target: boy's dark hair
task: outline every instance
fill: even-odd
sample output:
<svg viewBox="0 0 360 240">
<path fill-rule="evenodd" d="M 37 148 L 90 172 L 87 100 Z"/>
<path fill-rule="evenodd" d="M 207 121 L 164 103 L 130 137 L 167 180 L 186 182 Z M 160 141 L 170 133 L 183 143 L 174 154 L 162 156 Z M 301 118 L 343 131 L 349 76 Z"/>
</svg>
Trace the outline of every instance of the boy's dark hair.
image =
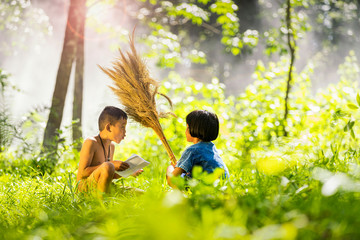
<svg viewBox="0 0 360 240">
<path fill-rule="evenodd" d="M 207 142 L 215 140 L 218 136 L 219 130 L 219 121 L 217 115 L 214 113 L 209 112 L 205 110 L 195 110 L 188 114 L 186 118 L 186 123 L 188 124 L 189 128 L 190 135 L 193 137 L 199 138 L 201 140 Z"/>
<path fill-rule="evenodd" d="M 112 106 L 106 106 L 101 113 L 98 120 L 99 130 L 102 131 L 105 127 L 107 123 L 110 123 L 111 125 L 115 125 L 117 121 L 118 121 L 121 119 L 126 119 L 127 121 L 127 115 L 124 111 L 119 108 Z"/>
</svg>

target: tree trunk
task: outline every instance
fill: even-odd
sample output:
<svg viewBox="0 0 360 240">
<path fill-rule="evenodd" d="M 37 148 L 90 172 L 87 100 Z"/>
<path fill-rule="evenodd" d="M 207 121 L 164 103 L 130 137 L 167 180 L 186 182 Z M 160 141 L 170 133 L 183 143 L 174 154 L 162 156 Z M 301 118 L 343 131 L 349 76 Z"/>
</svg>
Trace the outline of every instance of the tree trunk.
<svg viewBox="0 0 360 240">
<path fill-rule="evenodd" d="M 241 32 L 245 32 L 246 30 L 251 29 L 261 30 L 262 26 L 259 16 L 260 10 L 259 0 L 234 0 L 234 3 L 238 6 L 237 15 L 239 19 L 240 25 L 239 31 Z"/>
<path fill-rule="evenodd" d="M 285 109 L 283 123 L 284 132 L 284 136 L 288 136 L 286 129 L 286 123 L 288 115 L 289 104 L 288 103 L 290 90 L 292 85 L 292 74 L 295 58 L 295 49 L 296 45 L 293 34 L 291 18 L 291 1 L 287 0 L 286 18 L 287 30 L 287 41 L 289 49 L 290 57 L 290 63 L 287 83 L 285 101 Z"/>
<path fill-rule="evenodd" d="M 45 129 L 43 143 L 43 151 L 50 152 L 56 150 L 58 142 L 57 141 L 58 132 L 57 132 L 60 127 L 62 119 L 65 100 L 67 92 L 69 80 L 71 72 L 72 64 L 74 60 L 79 36 L 77 29 L 79 29 L 79 18 L 84 12 L 85 4 L 86 0 L 71 0 L 70 3 L 68 16 L 66 28 L 62 53 L 60 62 L 57 74 L 55 88 L 53 93 L 52 102 L 49 115 L 48 121 Z"/>
<path fill-rule="evenodd" d="M 83 86 L 84 64 L 84 32 L 86 15 L 85 8 L 83 8 L 84 12 L 80 14 L 79 19 L 79 25 L 78 32 L 80 35 L 77 46 L 76 55 L 76 67 L 75 72 L 74 91 L 73 110 L 72 121 L 73 119 L 72 131 L 73 141 L 74 143 L 82 137 L 82 128 L 81 130 L 82 122 L 82 112 L 83 90 Z M 79 151 L 81 146 L 76 146 Z"/>
</svg>

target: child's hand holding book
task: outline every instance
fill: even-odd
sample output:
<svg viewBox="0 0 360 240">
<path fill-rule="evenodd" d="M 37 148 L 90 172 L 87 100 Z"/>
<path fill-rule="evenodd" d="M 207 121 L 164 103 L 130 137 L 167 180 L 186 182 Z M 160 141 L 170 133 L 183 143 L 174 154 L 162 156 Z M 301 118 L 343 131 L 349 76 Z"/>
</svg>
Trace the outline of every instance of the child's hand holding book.
<svg viewBox="0 0 360 240">
<path fill-rule="evenodd" d="M 142 168 L 143 168 L 149 164 L 151 164 L 149 162 L 143 159 L 139 156 L 135 154 L 132 155 L 124 162 L 121 163 L 126 164 L 130 167 L 128 167 L 123 170 L 119 170 L 115 169 L 116 170 L 115 172 L 122 177 L 127 177 L 131 175 L 136 177 L 137 176 L 143 172 Z"/>
<path fill-rule="evenodd" d="M 123 171 L 129 168 L 131 166 L 127 163 L 122 161 L 113 161 L 114 167 L 115 167 L 115 171 Z"/>
<path fill-rule="evenodd" d="M 138 170 L 132 174 L 131 175 L 131 176 L 136 177 L 140 175 L 140 173 L 141 175 L 144 170 L 142 169 L 140 169 Z"/>
</svg>

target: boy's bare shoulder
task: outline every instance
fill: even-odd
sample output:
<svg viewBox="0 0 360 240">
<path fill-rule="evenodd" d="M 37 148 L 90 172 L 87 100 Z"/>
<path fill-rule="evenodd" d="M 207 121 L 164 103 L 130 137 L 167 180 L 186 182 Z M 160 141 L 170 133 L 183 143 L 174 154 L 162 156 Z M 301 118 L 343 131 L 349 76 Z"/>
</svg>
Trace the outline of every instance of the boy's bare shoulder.
<svg viewBox="0 0 360 240">
<path fill-rule="evenodd" d="M 98 143 L 95 137 L 89 137 L 85 139 L 83 143 L 83 148 L 84 146 L 92 148 L 94 147 L 97 147 Z"/>
<path fill-rule="evenodd" d="M 84 140 L 87 141 L 97 142 L 96 137 L 97 136 L 91 136 L 93 137 L 89 137 Z"/>
</svg>

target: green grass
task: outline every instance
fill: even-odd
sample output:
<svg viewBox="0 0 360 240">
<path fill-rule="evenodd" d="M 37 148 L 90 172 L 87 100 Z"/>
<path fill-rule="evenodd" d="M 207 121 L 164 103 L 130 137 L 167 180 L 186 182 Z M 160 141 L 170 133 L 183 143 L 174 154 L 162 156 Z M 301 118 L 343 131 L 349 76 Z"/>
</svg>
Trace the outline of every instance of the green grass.
<svg viewBox="0 0 360 240">
<path fill-rule="evenodd" d="M 284 138 L 282 125 L 279 121 L 283 113 L 283 96 L 287 73 L 286 61 L 282 60 L 277 63 L 270 63 L 267 70 L 260 62 L 254 74 L 258 78 L 239 96 L 225 96 L 224 86 L 217 81 L 207 85 L 185 80 L 173 72 L 169 74 L 168 84 L 161 90 L 173 99 L 175 113 L 180 118 L 165 120 L 161 122 L 170 145 L 178 158 L 186 146 L 184 116 L 193 109 L 207 109 L 217 113 L 220 120 L 220 137 L 215 143 L 229 169 L 231 177 L 230 181 L 217 181 L 215 175 L 202 174 L 195 170 L 194 179 L 188 182 L 189 188 L 183 191 L 173 190 L 166 185 L 165 174 L 168 158 L 161 144 L 152 131 L 146 130 L 130 122 L 126 141 L 116 148 L 115 159 L 124 160 L 135 152 L 151 163 L 139 178 L 129 178 L 114 182 L 111 193 L 102 200 L 91 195 L 75 194 L 75 176 L 80 153 L 72 150 L 72 146 L 63 141 L 58 152 L 59 160 L 52 174 L 40 174 L 50 165 L 46 156 L 38 159 L 40 124 L 32 118 L 25 121 L 23 143 L 18 150 L 0 152 L 0 239 L 208 239 L 360 239 L 360 153 L 359 124 L 360 90 L 356 81 L 346 79 L 359 79 L 358 63 L 351 53 L 339 72 L 341 81 L 314 95 L 310 93 L 310 68 L 295 76 L 290 101 L 290 111 L 286 126 L 289 137 Z M 146 190 L 143 195 L 137 195 L 120 187 L 124 185 Z"/>
<path fill-rule="evenodd" d="M 46 175 L 42 177 L 21 176 L 15 172 L 2 174 L 0 178 L 0 194 L 1 215 L 0 219 L 1 239 L 159 239 L 296 239 L 355 239 L 360 237 L 360 218 L 359 193 L 346 187 L 346 182 L 329 196 L 324 196 L 324 185 L 330 180 L 315 174 L 315 170 L 331 168 L 333 163 L 324 159 L 312 159 L 309 164 L 297 165 L 287 168 L 278 175 L 264 175 L 252 164 L 238 169 L 235 164 L 229 166 L 232 176 L 232 182 L 213 182 L 212 176 L 200 174 L 190 183 L 192 187 L 187 191 L 171 190 L 165 183 L 164 173 L 165 167 L 156 170 L 149 167 L 142 176 L 123 180 L 125 185 L 144 189 L 145 193 L 139 196 L 130 191 L 122 191 L 123 181 L 116 181 L 112 187 L 112 193 L 101 200 L 97 198 L 74 193 L 75 175 L 68 169 L 64 173 L 55 172 L 52 176 Z M 347 169 L 358 157 L 357 153 L 345 162 L 339 161 L 342 157 L 350 155 L 346 152 L 341 152 L 333 161 L 343 165 L 338 168 Z M 359 185 L 359 175 L 349 173 L 345 174 L 352 183 Z M 323 170 L 322 174 L 336 174 Z"/>
</svg>

